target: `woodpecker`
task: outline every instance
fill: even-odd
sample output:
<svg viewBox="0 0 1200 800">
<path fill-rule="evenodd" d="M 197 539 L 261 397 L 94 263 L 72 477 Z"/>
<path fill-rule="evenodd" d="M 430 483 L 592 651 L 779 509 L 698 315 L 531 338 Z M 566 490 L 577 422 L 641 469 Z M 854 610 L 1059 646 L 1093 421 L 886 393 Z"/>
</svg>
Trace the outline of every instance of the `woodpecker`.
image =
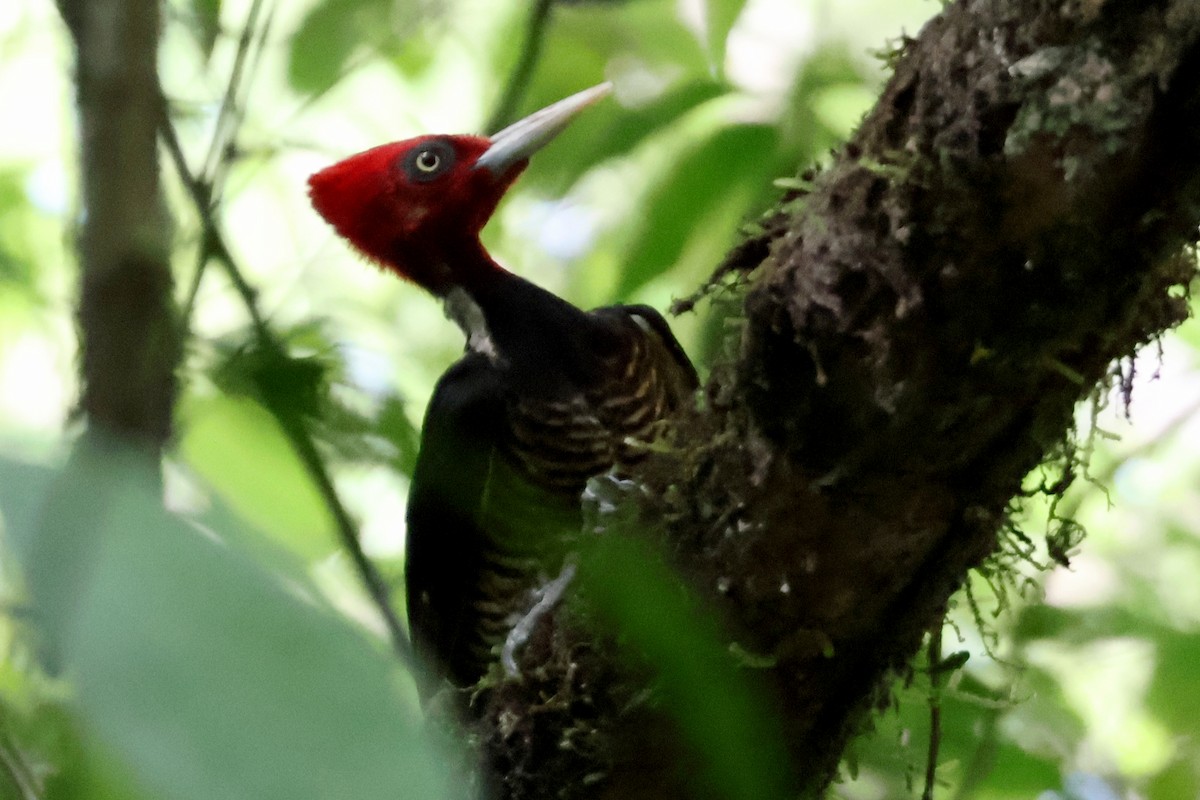
<svg viewBox="0 0 1200 800">
<path fill-rule="evenodd" d="M 375 147 L 322 170 L 309 178 L 310 200 L 327 222 L 366 258 L 435 295 L 466 336 L 465 354 L 439 379 L 427 410 L 408 501 L 405 577 L 410 629 L 416 650 L 440 680 L 462 689 L 473 686 L 486 674 L 515 623 L 531 608 L 537 587 L 558 573 L 582 522 L 581 497 L 589 478 L 638 461 L 662 420 L 687 403 L 697 387 L 696 372 L 662 316 L 645 305 L 617 305 L 586 312 L 498 265 L 478 238 L 501 198 L 528 164 L 528 158 L 562 131 L 577 114 L 606 95 L 611 87 L 604 83 L 550 105 L 491 136 L 428 135 Z"/>
</svg>

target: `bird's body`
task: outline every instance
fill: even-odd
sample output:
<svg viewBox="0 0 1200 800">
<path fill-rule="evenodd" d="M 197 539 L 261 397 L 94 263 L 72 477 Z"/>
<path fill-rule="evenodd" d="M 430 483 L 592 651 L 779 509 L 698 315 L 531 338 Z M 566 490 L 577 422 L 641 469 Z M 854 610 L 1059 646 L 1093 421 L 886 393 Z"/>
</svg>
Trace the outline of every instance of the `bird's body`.
<svg viewBox="0 0 1200 800">
<path fill-rule="evenodd" d="M 363 252 L 440 296 L 467 338 L 466 354 L 440 378 L 428 408 L 408 503 L 406 581 L 410 627 L 415 645 L 439 678 L 461 688 L 477 683 L 516 620 L 530 609 L 532 590 L 556 574 L 581 522 L 581 496 L 589 478 L 640 459 L 659 422 L 686 402 L 696 387 L 696 373 L 660 314 L 645 306 L 613 306 L 586 312 L 498 266 L 480 245 L 477 234 L 501 195 L 524 166 L 525 151 L 506 130 L 489 141 L 473 137 L 422 138 L 365 152 L 314 176 L 310 183 L 316 208 Z M 442 178 L 461 207 L 448 209 L 427 198 L 436 181 L 425 177 L 419 160 L 431 154 L 465 173 Z M 517 131 L 539 145 L 566 122 L 545 115 L 573 101 L 567 118 L 602 94 L 593 89 L 538 113 L 534 132 Z M 381 179 L 370 179 L 379 168 L 389 170 Z"/>
<path fill-rule="evenodd" d="M 476 683 L 518 616 L 530 609 L 530 589 L 557 574 L 566 548 L 581 526 L 580 498 L 588 479 L 618 465 L 630 465 L 641 457 L 657 423 L 681 405 L 695 388 L 694 372 L 660 315 L 646 307 L 610 307 L 586 313 L 514 275 L 500 272 L 493 294 L 485 294 L 477 324 L 487 328 L 468 332 L 469 352 L 440 379 L 428 411 L 408 508 L 409 541 L 406 564 L 409 617 L 415 643 L 456 686 Z"/>
</svg>

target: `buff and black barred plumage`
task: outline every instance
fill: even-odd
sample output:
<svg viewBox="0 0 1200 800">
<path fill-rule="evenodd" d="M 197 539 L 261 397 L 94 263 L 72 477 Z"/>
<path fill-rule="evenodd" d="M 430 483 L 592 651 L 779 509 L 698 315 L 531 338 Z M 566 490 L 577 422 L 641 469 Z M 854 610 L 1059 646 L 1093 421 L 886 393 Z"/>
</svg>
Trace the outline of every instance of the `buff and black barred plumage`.
<svg viewBox="0 0 1200 800">
<path fill-rule="evenodd" d="M 590 477 L 639 461 L 666 417 L 689 401 L 696 387 L 696 374 L 660 315 L 647 307 L 609 307 L 586 314 L 516 277 L 507 291 L 522 299 L 491 317 L 499 317 L 483 349 L 472 350 L 443 376 L 431 401 L 409 503 L 407 573 L 409 619 L 417 649 L 435 661 L 438 673 L 460 687 L 473 685 L 485 673 L 512 626 L 532 605 L 531 591 L 558 573 L 564 556 L 581 527 L 581 496 Z M 510 313 L 525 317 L 515 328 L 531 338 L 511 339 Z"/>
</svg>

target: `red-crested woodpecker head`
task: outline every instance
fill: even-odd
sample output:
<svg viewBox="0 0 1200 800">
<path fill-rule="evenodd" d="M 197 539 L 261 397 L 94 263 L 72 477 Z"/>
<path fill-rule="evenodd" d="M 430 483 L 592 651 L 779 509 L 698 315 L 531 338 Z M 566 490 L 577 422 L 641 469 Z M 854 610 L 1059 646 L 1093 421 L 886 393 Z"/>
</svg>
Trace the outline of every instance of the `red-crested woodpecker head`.
<svg viewBox="0 0 1200 800">
<path fill-rule="evenodd" d="M 478 237 L 503 195 L 527 165 L 530 156 L 560 133 L 580 111 L 607 95 L 611 86 L 605 83 L 569 97 L 530 115 L 489 138 L 474 136 L 423 136 L 372 148 L 319 171 L 309 178 L 309 194 L 314 207 L 335 230 L 368 258 L 440 296 L 456 286 L 468 287 L 478 270 L 499 269 L 485 254 Z"/>
</svg>

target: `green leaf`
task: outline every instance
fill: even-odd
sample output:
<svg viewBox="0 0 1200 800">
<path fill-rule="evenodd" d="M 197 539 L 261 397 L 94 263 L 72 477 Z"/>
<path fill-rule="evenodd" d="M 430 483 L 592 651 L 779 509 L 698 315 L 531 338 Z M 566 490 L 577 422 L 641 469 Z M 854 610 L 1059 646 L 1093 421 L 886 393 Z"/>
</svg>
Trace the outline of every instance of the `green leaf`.
<svg viewBox="0 0 1200 800">
<path fill-rule="evenodd" d="M 786 171 L 794 171 L 797 165 L 806 165 L 821 154 L 844 140 L 871 105 L 876 95 L 869 87 L 854 55 L 845 44 L 825 44 L 802 63 L 793 79 L 788 101 L 778 122 L 783 149 L 796 154 L 789 165 L 783 165 Z"/>
<path fill-rule="evenodd" d="M 313 94 L 324 92 L 338 81 L 350 56 L 363 44 L 377 40 L 382 32 L 391 32 L 390 3 L 380 0 L 325 0 L 312 8 L 292 37 L 288 73 L 289 82 L 297 91 Z"/>
<path fill-rule="evenodd" d="M 623 6 L 619 13 L 594 3 L 556 6 L 537 70 L 517 112 L 524 115 L 609 77 L 621 85 L 664 87 L 630 102 L 634 108 L 625 108 L 615 100 L 605 101 L 575 120 L 557 141 L 535 158 L 521 184 L 559 194 L 585 172 L 610 157 L 622 154 L 700 104 L 731 90 L 728 84 L 715 80 L 703 44 L 680 20 L 672 0 L 643 0 Z M 621 70 L 628 70 L 632 77 L 624 78 Z"/>
<path fill-rule="evenodd" d="M 627 153 L 651 136 L 662 131 L 694 109 L 727 93 L 728 87 L 706 80 L 698 80 L 679 84 L 666 91 L 649 104 L 621 112 L 618 118 L 608 125 L 590 155 L 591 159 L 595 162 Z"/>
<path fill-rule="evenodd" d="M 419 432 L 408 417 L 403 400 L 394 395 L 387 395 L 377 401 L 367 400 L 373 407 L 367 411 L 350 402 L 344 402 L 340 393 L 331 398 L 322 417 L 313 421 L 313 434 L 339 461 L 369 465 L 386 465 L 402 475 L 411 475 L 414 468 L 419 442 Z M 342 387 L 346 396 L 353 391 L 350 387 Z"/>
<path fill-rule="evenodd" d="M 403 40 L 399 47 L 394 46 L 390 61 L 393 67 L 409 80 L 413 80 L 419 77 L 437 63 L 439 48 L 439 39 L 434 35 L 409 36 Z"/>
<path fill-rule="evenodd" d="M 52 272 L 48 267 L 56 257 L 47 227 L 54 224 L 52 216 L 33 207 L 26 192 L 26 186 L 31 177 L 29 170 L 9 165 L 0 165 L 0 279 L 0 326 L 0 342 L 12 338 L 9 331 L 25 328 L 9 328 L 21 324 L 20 317 L 11 319 L 17 305 L 45 305 L 50 302 L 46 296 L 46 282 Z"/>
<path fill-rule="evenodd" d="M 1004 741 L 989 741 L 965 750 L 964 755 L 973 759 L 969 763 L 970 772 L 964 776 L 961 792 L 963 796 L 979 796 L 1000 800 L 1022 800 L 1039 797 L 1040 793 L 1058 787 L 1061 781 L 1061 768 L 1057 761 L 1029 753 L 1012 742 Z"/>
<path fill-rule="evenodd" d="M 145 793 L 144 787 L 140 787 L 128 768 L 106 751 L 101 742 L 89 741 L 88 732 L 81 730 L 85 725 L 72 712 L 77 710 L 60 704 L 44 710 L 58 728 L 55 738 L 56 751 L 54 765 L 48 772 L 42 797 L 57 800 L 156 800 Z"/>
<path fill-rule="evenodd" d="M 558 142 L 537 154 L 523 180 L 527 186 L 537 186 L 554 193 L 562 192 L 587 171 L 609 159 L 625 155 L 648 139 L 665 130 L 695 108 L 726 93 L 729 88 L 705 79 L 676 85 L 645 105 L 631 109 L 621 108 L 615 100 L 606 101 L 575 120 L 563 136 L 564 142 Z"/>
<path fill-rule="evenodd" d="M 12 548 L 14 554 L 19 560 L 27 558 L 32 549 L 34 534 L 42 514 L 44 498 L 56 476 L 55 471 L 41 465 L 22 462 L 6 458 L 0 458 L 0 520 L 4 536 L 3 545 Z M 7 577 L 1 571 L 0 578 Z"/>
<path fill-rule="evenodd" d="M 1142 633 L 1154 643 L 1156 651 L 1156 666 L 1153 679 L 1146 698 L 1146 707 L 1174 732 L 1195 741 L 1200 741 L 1200 694 L 1196 687 L 1196 671 L 1200 661 L 1200 636 L 1155 626 L 1148 621 Z"/>
<path fill-rule="evenodd" d="M 335 546 L 334 525 L 327 507 L 275 418 L 263 407 L 247 397 L 190 397 L 178 412 L 180 436 L 178 448 L 190 466 L 195 469 L 226 503 L 246 520 L 299 553 L 312 557 L 328 554 Z"/>
<path fill-rule="evenodd" d="M 720 75 L 724 73 L 725 51 L 729 34 L 746 4 L 746 0 L 706 0 L 705 31 L 707 40 L 706 44 L 709 58 L 714 74 Z"/>
<path fill-rule="evenodd" d="M 395 447 L 395 457 L 393 461 L 393 467 L 402 474 L 412 476 L 419 447 L 419 432 L 408 417 L 404 403 L 398 398 L 393 396 L 386 399 L 377 416 L 377 431 Z"/>
<path fill-rule="evenodd" d="M 737 230 L 764 186 L 769 187 L 768 176 L 776 142 L 776 132 L 773 126 L 745 124 L 720 129 L 708 141 L 680 160 L 653 194 L 625 259 L 625 265 L 616 293 L 617 298 L 624 298 L 659 275 L 674 268 L 691 244 L 702 241 L 705 245 L 704 259 L 709 267 L 715 263 L 734 238 Z"/>
<path fill-rule="evenodd" d="M 211 56 L 215 43 L 220 31 L 221 0 L 190 0 L 191 9 L 194 20 L 194 24 L 190 27 L 197 39 L 200 48 L 206 60 Z"/>
<path fill-rule="evenodd" d="M 697 764 L 704 764 L 695 777 L 708 794 L 740 800 L 785 797 L 788 758 L 782 747 L 782 730 L 759 688 L 752 683 L 754 672 L 739 671 L 713 618 L 685 590 L 660 555 L 641 542 L 612 529 L 591 540 L 577 567 L 582 595 L 601 618 L 615 627 L 630 656 L 640 660 L 656 671 L 663 704 L 697 752 Z"/>
<path fill-rule="evenodd" d="M 25 754 L 11 742 L 8 732 L 0 727 L 0 797 L 16 800 L 38 800 L 37 780 L 34 770 L 26 761 Z M 0 717 L 0 726 L 4 725 L 4 717 Z M 1 705 L 0 710 L 7 712 Z"/>
<path fill-rule="evenodd" d="M 613 59 L 633 60 L 656 70 L 682 71 L 694 77 L 710 75 L 709 63 L 702 45 L 676 14 L 676 0 L 640 0 L 624 5 L 616 14 L 612 9 L 601 6 L 580 5 L 556 8 L 552 34 L 548 40 L 543 64 L 555 64 L 554 72 L 561 72 L 556 61 L 550 59 L 551 54 L 567 48 L 581 48 L 600 57 L 606 65 Z"/>
<path fill-rule="evenodd" d="M 322 0 L 310 10 L 292 37 L 288 69 L 288 80 L 297 91 L 316 95 L 333 87 L 345 74 L 353 56 L 360 50 L 385 59 L 408 78 L 414 78 L 435 62 L 441 38 L 430 31 L 427 23 L 443 15 L 442 5 L 429 3 L 395 3 L 390 0 Z"/>
<path fill-rule="evenodd" d="M 1191 752 L 1191 759 L 1186 756 L 1176 761 L 1155 776 L 1149 783 L 1147 797 L 1151 800 L 1175 800 L 1200 796 L 1200 770 L 1197 766 L 1200 762 L 1200 756 L 1193 739 L 1191 743 L 1181 744 L 1181 749 Z"/>
<path fill-rule="evenodd" d="M 387 651 L 294 582 L 281 580 L 237 544 L 245 532 L 219 541 L 162 510 L 149 474 L 110 452 L 78 461 L 49 501 L 62 511 L 38 532 L 56 538 L 60 551 L 36 550 L 25 569 L 35 577 L 34 599 L 70 597 L 61 626 L 42 631 L 52 636 L 74 682 L 76 706 L 90 736 L 155 796 L 184 800 L 220 798 L 438 798 L 448 796 L 447 757 L 419 737 L 419 713 Z M 84 569 L 60 571 L 57 556 L 73 548 L 67 559 L 84 562 Z"/>
<path fill-rule="evenodd" d="M 332 347 L 323 336 L 323 332 L 316 326 L 305 326 L 285 332 L 286 350 L 261 342 L 256 336 L 246 341 L 221 344 L 222 360 L 213 371 L 216 384 L 229 393 L 250 396 L 278 415 L 309 419 L 319 416 L 326 402 L 331 376 L 337 373 L 341 366 L 332 355 Z M 305 350 L 311 355 L 294 355 Z"/>
</svg>

